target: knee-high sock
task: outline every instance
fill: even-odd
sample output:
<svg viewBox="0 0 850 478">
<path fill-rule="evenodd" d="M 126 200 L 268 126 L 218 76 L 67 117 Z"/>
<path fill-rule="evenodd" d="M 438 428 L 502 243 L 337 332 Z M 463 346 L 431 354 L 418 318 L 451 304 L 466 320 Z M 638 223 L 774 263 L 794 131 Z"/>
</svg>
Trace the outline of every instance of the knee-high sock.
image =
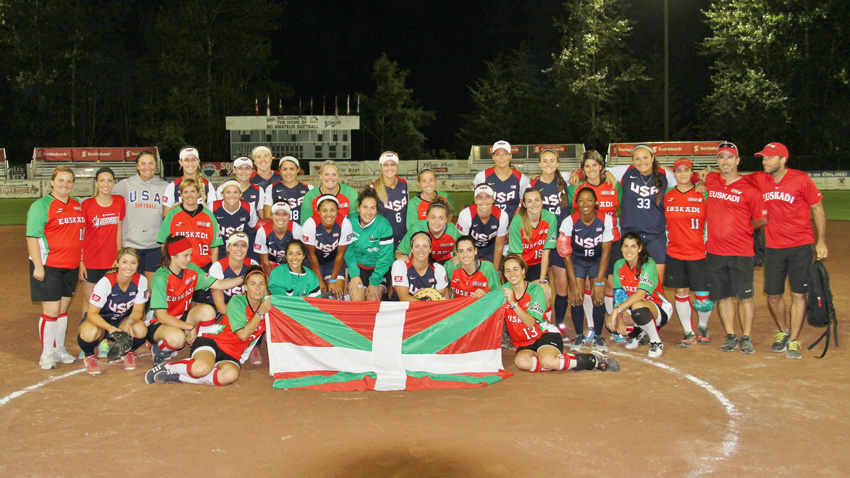
<svg viewBox="0 0 850 478">
<path fill-rule="evenodd" d="M 604 302 L 606 313 L 606 315 L 610 315 L 614 309 L 613 299 L 613 295 L 610 295 L 606 294 L 604 298 Z"/>
<path fill-rule="evenodd" d="M 601 337 L 604 328 L 605 316 L 605 309 L 603 305 L 598 306 L 593 306 L 593 321 L 594 335 Z"/>
<path fill-rule="evenodd" d="M 588 330 L 595 330 L 594 326 L 593 305 L 592 298 L 589 290 L 584 290 L 583 307 L 584 313 L 587 319 Z"/>
<path fill-rule="evenodd" d="M 42 314 L 39 319 L 38 325 L 39 329 L 39 334 L 42 346 L 42 352 L 53 350 L 56 337 L 57 321 L 58 318 Z"/>
<path fill-rule="evenodd" d="M 133 339 L 130 352 L 133 352 L 140 347 L 146 342 L 146 340 L 143 336 L 143 338 L 135 338 Z"/>
<path fill-rule="evenodd" d="M 576 355 L 568 354 L 565 353 L 558 356 L 559 360 L 559 370 L 572 370 L 576 368 L 578 361 L 577 363 Z"/>
<path fill-rule="evenodd" d="M 692 322 L 692 309 L 689 295 L 683 296 L 675 295 L 675 308 L 684 332 L 689 333 L 693 333 Z"/>
<path fill-rule="evenodd" d="M 220 385 L 217 378 L 218 370 L 215 366 L 211 372 L 201 377 L 195 377 L 190 372 L 194 359 L 188 359 L 170 363 L 164 365 L 165 369 L 172 373 L 178 373 L 180 376 L 180 383 L 187 383 L 209 385 Z"/>
<path fill-rule="evenodd" d="M 83 352 L 84 352 L 85 356 L 90 356 L 94 355 L 96 348 L 100 340 L 96 340 L 92 342 L 85 342 L 78 334 L 77 338 L 77 342 Z"/>
<path fill-rule="evenodd" d="M 556 322 L 559 326 L 564 323 L 566 312 L 568 305 L 568 297 L 561 295 L 557 295 L 555 299 L 554 306 Z"/>
<path fill-rule="evenodd" d="M 578 371 L 588 370 L 592 370 L 596 368 L 596 357 L 592 354 L 586 353 L 582 353 L 571 356 L 571 361 L 574 365 L 570 369 Z"/>
<path fill-rule="evenodd" d="M 639 326 L 642 330 L 646 332 L 649 337 L 651 342 L 658 343 L 662 342 L 659 335 L 654 318 L 649 324 Z"/>
<path fill-rule="evenodd" d="M 704 328 L 707 327 L 710 315 L 712 314 L 710 310 L 707 312 L 697 312 L 699 322 L 699 326 Z M 701 293 L 696 293 L 696 300 L 704 300 L 710 297 L 704 293 L 700 294 Z"/>
<path fill-rule="evenodd" d="M 576 335 L 584 335 L 584 312 L 582 306 L 571 306 L 571 313 L 573 324 L 575 329 Z"/>
<path fill-rule="evenodd" d="M 64 347 L 65 343 L 67 328 L 68 321 L 68 317 L 67 313 L 62 313 L 57 317 L 56 324 L 56 332 L 54 340 L 54 348 L 59 347 Z"/>
</svg>

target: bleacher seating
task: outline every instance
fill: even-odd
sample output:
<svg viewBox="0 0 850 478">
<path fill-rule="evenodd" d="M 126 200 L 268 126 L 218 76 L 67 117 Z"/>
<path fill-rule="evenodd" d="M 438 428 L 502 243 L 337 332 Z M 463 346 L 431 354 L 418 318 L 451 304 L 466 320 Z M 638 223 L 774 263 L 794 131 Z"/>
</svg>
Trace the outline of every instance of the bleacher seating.
<svg viewBox="0 0 850 478">
<path fill-rule="evenodd" d="M 4 148 L 0 148 L 0 180 L 9 180 L 9 167 Z"/>
</svg>

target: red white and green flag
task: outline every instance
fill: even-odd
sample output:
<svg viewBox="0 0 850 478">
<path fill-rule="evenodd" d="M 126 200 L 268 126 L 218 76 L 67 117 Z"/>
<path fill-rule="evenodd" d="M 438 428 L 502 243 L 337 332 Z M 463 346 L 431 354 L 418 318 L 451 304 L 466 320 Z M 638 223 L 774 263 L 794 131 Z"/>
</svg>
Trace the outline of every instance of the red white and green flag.
<svg viewBox="0 0 850 478">
<path fill-rule="evenodd" d="M 312 298 L 272 297 L 272 311 L 267 316 L 267 338 L 271 376 L 275 377 L 274 388 L 307 388 L 331 391 L 404 390 L 481 387 L 511 376 L 502 366 L 501 345 L 504 311 L 504 295 L 497 291 L 479 299 L 467 298 L 435 302 L 349 302 Z"/>
</svg>

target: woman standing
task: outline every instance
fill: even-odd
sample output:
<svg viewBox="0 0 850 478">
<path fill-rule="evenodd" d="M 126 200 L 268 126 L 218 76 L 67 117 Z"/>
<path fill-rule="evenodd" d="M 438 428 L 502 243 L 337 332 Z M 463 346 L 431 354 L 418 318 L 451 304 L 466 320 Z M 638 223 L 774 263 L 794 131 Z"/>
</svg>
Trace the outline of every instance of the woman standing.
<svg viewBox="0 0 850 478">
<path fill-rule="evenodd" d="M 399 259 L 394 262 L 392 267 L 393 287 L 400 301 L 418 301 L 414 294 L 420 290 L 428 288 L 432 288 L 441 294 L 447 295 L 448 280 L 446 272 L 442 265 L 436 263 L 431 265 L 431 236 L 426 232 L 420 231 L 411 236 L 412 252 L 409 262 Z"/>
<path fill-rule="evenodd" d="M 113 191 L 114 195 L 122 196 L 125 201 L 126 215 L 122 225 L 123 247 L 129 247 L 136 250 L 140 259 L 139 272 L 144 274 L 149 284 L 161 261 L 160 255 L 161 247 L 156 240 L 164 217 L 162 199 L 167 183 L 155 175 L 157 165 L 156 158 L 151 151 L 145 150 L 138 154 L 135 161 L 138 174 L 117 183 Z"/>
<path fill-rule="evenodd" d="M 558 252 L 563 258 L 570 286 L 570 301 L 573 324 L 576 332 L 576 337 L 571 347 L 571 351 L 579 351 L 589 344 L 584 335 L 584 314 L 582 302 L 585 296 L 586 282 L 592 282 L 593 317 L 594 331 L 592 346 L 594 351 L 607 352 L 608 349 L 601 334 L 606 314 L 603 301 L 611 244 L 613 240 L 613 226 L 610 216 L 598 214 L 596 193 L 590 188 L 581 188 L 577 194 L 576 205 L 578 212 L 566 218 L 561 225 L 558 243 Z"/>
<path fill-rule="evenodd" d="M 273 158 L 271 150 L 265 146 L 261 145 L 256 147 L 252 150 L 251 157 L 256 168 L 256 172 L 252 176 L 250 181 L 264 191 L 272 184 L 282 180 L 281 176 L 273 171 L 271 168 Z"/>
<path fill-rule="evenodd" d="M 214 325 L 216 318 L 216 310 L 210 304 L 199 304 L 192 307 L 192 298 L 196 290 L 224 290 L 239 286 L 243 283 L 242 277 L 220 280 L 208 275 L 191 261 L 194 247 L 189 238 L 171 234 L 163 241 L 162 262 L 151 284 L 151 309 L 155 311 L 155 316 L 148 328 L 147 341 L 153 345 L 151 349 L 154 367 L 173 357 L 187 343 L 191 344 L 199 334 L 199 328 Z"/>
<path fill-rule="evenodd" d="M 430 168 L 422 168 L 418 174 L 418 184 L 421 191 L 410 200 L 407 211 L 406 226 L 410 228 L 419 221 L 427 218 L 427 212 L 432 202 L 439 198 L 449 205 L 450 209 L 454 211 L 454 204 L 450 195 L 444 192 L 436 191 L 436 176 Z"/>
<path fill-rule="evenodd" d="M 351 215 L 350 220 L 353 230 L 353 241 L 347 249 L 345 256 L 349 278 L 349 288 L 352 301 L 379 301 L 386 289 L 385 277 L 393 262 L 393 228 L 385 217 L 378 215 L 378 193 L 372 187 L 367 187 L 359 196 L 358 212 Z"/>
<path fill-rule="evenodd" d="M 228 305 L 227 312 L 221 323 L 221 327 L 218 332 L 199 337 L 192 342 L 189 359 L 167 364 L 156 366 L 146 373 L 145 380 L 147 384 L 160 383 L 168 384 L 178 382 L 222 386 L 234 383 L 239 377 L 242 363 L 246 361 L 265 330 L 265 316 L 271 309 L 270 297 L 266 286 L 267 278 L 260 268 L 256 267 L 248 272 L 245 277 L 246 294 L 235 296 Z"/>
<path fill-rule="evenodd" d="M 537 284 L 542 285 L 548 299 L 552 293 L 548 285 L 548 271 L 550 250 L 556 248 L 557 224 L 557 219 L 554 214 L 543 208 L 543 200 L 540 191 L 528 187 L 522 197 L 522 202 L 518 213 L 511 222 L 510 228 L 508 253 L 520 254 L 527 265 L 527 277 Z"/>
<path fill-rule="evenodd" d="M 491 149 L 495 166 L 479 172 L 474 179 L 474 185 L 489 184 L 495 192 L 495 205 L 507 213 L 509 221 L 513 218 L 517 211 L 522 197 L 530 182 L 526 176 L 510 166 L 512 155 L 512 146 L 506 141 L 497 141 Z"/>
<path fill-rule="evenodd" d="M 458 217 L 457 228 L 460 233 L 471 236 L 476 241 L 475 245 L 482 259 L 492 262 L 497 271 L 500 265 L 509 225 L 508 215 L 499 208 L 494 206 L 494 192 L 492 187 L 486 184 L 479 184 L 473 191 L 475 204 L 463 210 Z"/>
<path fill-rule="evenodd" d="M 659 358 L 663 353 L 663 344 L 657 331 L 666 324 L 672 312 L 672 307 L 663 294 L 663 289 L 658 278 L 656 264 L 649 254 L 640 234 L 636 232 L 628 232 L 623 236 L 622 247 L 623 258 L 617 261 L 614 267 L 614 290 L 621 289 L 629 296 L 624 301 L 616 305 L 614 311 L 608 316 L 606 325 L 610 331 L 626 335 L 626 326 L 635 325 L 634 330 L 628 334 L 628 341 L 625 347 L 630 350 L 637 349 L 641 338 L 646 334 L 650 340 L 650 348 L 648 354 L 650 358 Z"/>
<path fill-rule="evenodd" d="M 112 191 L 115 184 L 113 171 L 109 168 L 101 168 L 96 171 L 95 184 L 98 193 L 93 197 L 87 199 L 82 202 L 82 211 L 86 221 L 83 245 L 83 260 L 80 266 L 79 278 L 82 283 L 82 291 L 83 297 L 90 297 L 95 284 L 100 280 L 115 263 L 116 253 L 122 246 L 122 224 L 125 214 L 125 205 L 123 196 L 113 195 Z M 83 316 L 89 310 L 88 304 L 83 303 Z"/>
<path fill-rule="evenodd" d="M 180 192 L 183 199 L 179 206 L 170 210 L 163 220 L 158 237 L 159 242 L 164 243 L 168 235 L 183 235 L 193 246 L 192 263 L 206 271 L 211 263 L 218 260 L 218 246 L 223 244 L 218 223 L 212 212 L 202 206 L 199 202 L 200 189 L 197 183 L 191 179 L 186 179 L 180 182 Z"/>
<path fill-rule="evenodd" d="M 409 228 L 398 249 L 395 254 L 395 258 L 406 262 L 410 260 L 412 236 L 420 232 L 425 232 L 430 235 L 431 243 L 431 259 L 442 264 L 453 257 L 456 239 L 461 236 L 456 226 L 447 221 L 451 214 L 449 205 L 441 199 L 435 199 L 428 208 L 427 219 L 419 221 L 413 226 Z"/>
<path fill-rule="evenodd" d="M 288 202 L 280 201 L 272 205 L 270 211 L 271 222 L 265 224 L 257 230 L 254 246 L 254 251 L 260 255 L 260 262 L 264 270 L 270 274 L 275 267 L 286 262 L 286 246 L 292 239 L 300 239 L 302 235 L 301 227 L 289 219 L 292 211 Z"/>
<path fill-rule="evenodd" d="M 234 159 L 233 164 L 233 174 L 236 181 L 238 182 L 241 193 L 240 198 L 251 205 L 259 218 L 265 218 L 269 216 L 264 213 L 264 206 L 268 205 L 268 200 L 264 190 L 250 181 L 254 171 L 252 160 L 245 156 Z M 217 197 L 223 199 L 223 191 L 224 183 L 216 189 Z"/>
<path fill-rule="evenodd" d="M 147 331 L 144 321 L 145 306 L 149 297 L 148 283 L 145 277 L 137 272 L 140 261 L 138 253 L 133 248 L 122 248 L 117 253 L 114 262 L 118 265 L 98 281 L 90 295 L 86 317 L 80 325 L 77 342 L 83 352 L 87 373 L 95 375 L 102 373 L 95 351 L 100 341 L 118 331 L 125 332 L 133 338 L 131 349 L 123 356 L 123 367 L 126 371 L 135 369 L 134 350 L 144 344 Z"/>
<path fill-rule="evenodd" d="M 199 155 L 197 149 L 191 146 L 184 146 L 179 153 L 179 163 L 183 171 L 183 176 L 176 179 L 167 185 L 163 197 L 163 215 L 165 215 L 177 204 L 181 202 L 181 196 L 182 190 L 180 186 L 182 181 L 190 179 L 196 183 L 199 191 L 199 195 L 197 200 L 198 204 L 205 205 L 211 204 L 217 197 L 211 183 L 205 179 L 201 177 Z"/>
<path fill-rule="evenodd" d="M 502 264 L 502 272 L 507 283 L 502 287 L 506 301 L 506 314 L 505 319 L 511 340 L 516 349 L 514 363 L 518 369 L 530 372 L 538 372 L 556 370 L 582 370 L 619 371 L 619 365 L 615 359 L 596 351 L 589 354 L 563 354 L 563 341 L 557 327 L 544 318 L 545 294 L 540 286 L 525 280 L 526 265 L 520 255 L 508 254 Z"/>
<path fill-rule="evenodd" d="M 279 181 L 270 185 L 266 190 L 266 195 L 267 201 L 265 207 L 266 211 L 264 217 L 271 217 L 271 204 L 283 201 L 288 203 L 291 209 L 291 220 L 299 225 L 303 224 L 303 219 L 300 214 L 304 198 L 313 187 L 298 180 L 298 173 L 300 166 L 298 159 L 292 156 L 285 156 L 280 159 L 279 169 L 282 179 Z"/>
<path fill-rule="evenodd" d="M 501 285 L 499 280 L 497 271 L 492 263 L 478 258 L 478 252 L 474 240 L 471 236 L 465 235 L 457 238 L 456 247 L 459 263 L 456 267 L 452 261 L 448 261 L 445 266 L 451 292 L 454 298 L 465 297 L 481 297 L 487 293 L 497 289 Z"/>
<path fill-rule="evenodd" d="M 51 179 L 51 192 L 31 204 L 27 216 L 27 246 L 30 258 L 30 275 L 31 301 L 41 303 L 42 311 L 38 324 L 42 348 L 39 364 L 42 369 L 56 369 L 56 361 L 67 364 L 73 363 L 77 360 L 67 352 L 65 345 L 68 318 L 67 312 L 77 284 L 81 261 L 85 218 L 78 200 L 70 196 L 75 180 L 73 169 L 61 166 L 54 169 Z"/>
<path fill-rule="evenodd" d="M 314 188 L 305 195 L 301 208 L 302 225 L 306 224 L 307 219 L 318 213 L 318 203 L 320 198 L 328 195 L 336 198 L 340 215 L 347 216 L 354 212 L 354 205 L 357 204 L 357 193 L 354 189 L 347 185 L 339 183 L 339 170 L 337 165 L 332 161 L 325 161 L 320 168 L 321 184 L 318 188 Z"/>
<path fill-rule="evenodd" d="M 541 169 L 541 175 L 532 179 L 529 186 L 539 190 L 543 198 L 543 206 L 557 218 L 559 229 L 565 218 L 570 214 L 570 196 L 567 184 L 559 168 L 560 164 L 558 152 L 550 148 L 542 150 L 539 155 L 539 165 Z M 563 260 L 556 259 L 550 261 L 550 273 L 554 280 L 555 291 L 554 310 L 556 324 L 563 335 L 566 335 L 566 326 L 564 322 L 568 304 L 567 293 L 568 282 Z"/>
<path fill-rule="evenodd" d="M 321 293 L 341 299 L 346 290 L 345 273 L 345 255 L 348 245 L 353 241 L 353 231 L 351 223 L 348 218 L 341 215 L 338 200 L 334 195 L 324 195 L 317 199 L 318 215 L 307 218 L 302 229 L 303 242 L 307 245 L 310 268 L 320 279 Z"/>
<path fill-rule="evenodd" d="M 397 249 L 407 230 L 407 222 L 409 195 L 407 180 L 398 177 L 399 161 L 397 153 L 390 151 L 382 153 L 379 159 L 379 164 L 381 171 L 381 175 L 373 185 L 379 200 L 379 213 L 390 223 L 393 233 L 393 250 Z"/>
<path fill-rule="evenodd" d="M 321 297 L 321 291 L 319 279 L 309 268 L 304 268 L 303 263 L 307 255 L 307 248 L 299 239 L 289 241 L 284 247 L 285 255 L 285 262 L 273 270 L 269 277 L 269 289 L 273 295 L 283 295 L 293 297 Z"/>
</svg>

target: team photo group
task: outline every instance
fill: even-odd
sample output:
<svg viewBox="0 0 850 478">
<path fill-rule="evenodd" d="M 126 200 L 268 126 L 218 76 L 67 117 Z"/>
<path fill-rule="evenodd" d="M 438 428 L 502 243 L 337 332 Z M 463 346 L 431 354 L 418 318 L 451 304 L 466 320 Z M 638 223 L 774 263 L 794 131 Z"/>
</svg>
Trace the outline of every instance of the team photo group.
<svg viewBox="0 0 850 478">
<path fill-rule="evenodd" d="M 636 145 L 629 165 L 608 166 L 598 151 L 585 151 L 577 171 L 561 171 L 558 151 L 544 148 L 538 156 L 540 175 L 531 179 L 511 166 L 512 146 L 500 140 L 490 148 L 494 166 L 477 173 L 472 184 L 473 203 L 457 209 L 450 193 L 437 190 L 437 174 L 428 168 L 418 171 L 418 193 L 412 194 L 407 181 L 398 175 L 401 157 L 389 150 L 376 159 L 381 173 L 362 191 L 347 185 L 334 161 L 322 162 L 316 188 L 298 179 L 306 167 L 294 156 L 275 157 L 266 145 L 232 161 L 233 176 L 217 187 L 201 175 L 200 151 L 190 145 L 179 150 L 180 177 L 168 183 L 158 176 L 156 154 L 143 150 L 135 159 L 137 174 L 117 182 L 111 168 L 96 170 L 94 196 L 84 199 L 73 196 L 74 170 L 60 165 L 52 172 L 51 192 L 33 203 L 27 214 L 26 238 L 29 255 L 31 301 L 42 304 L 37 326 L 41 343 L 40 368 L 50 369 L 82 359 L 89 374 L 102 374 L 100 358 L 123 362 L 124 369 L 135 370 L 137 356 L 150 351 L 153 366 L 145 375 L 145 382 L 228 385 L 238 380 L 243 363 L 262 364 L 262 348 L 272 296 L 313 297 L 355 302 L 436 300 L 504 294 L 503 348 L 515 348 L 514 365 L 522 371 L 580 370 L 619 371 L 620 365 L 608 352 L 616 343 L 628 350 L 644 349 L 650 358 L 662 357 L 665 345 L 685 348 L 720 343 L 719 351 L 754 354 L 755 268 L 763 257 L 764 293 L 777 329 L 774 336 L 755 339 L 788 358 L 802 359 L 800 336 L 805 316 L 810 264 L 827 257 L 826 220 L 820 192 L 806 173 L 790 168 L 788 148 L 773 141 L 757 153 L 764 171 L 739 174 L 742 153 L 731 141 L 718 144 L 716 166 L 698 170 L 684 157 L 663 168 L 649 145 Z M 664 345 L 658 332 L 675 318 L 683 331 L 679 343 Z M 81 350 L 78 358 L 68 350 L 69 309 L 79 285 L 70 334 Z M 790 288 L 790 304 L 785 302 L 786 281 Z"/>
</svg>

